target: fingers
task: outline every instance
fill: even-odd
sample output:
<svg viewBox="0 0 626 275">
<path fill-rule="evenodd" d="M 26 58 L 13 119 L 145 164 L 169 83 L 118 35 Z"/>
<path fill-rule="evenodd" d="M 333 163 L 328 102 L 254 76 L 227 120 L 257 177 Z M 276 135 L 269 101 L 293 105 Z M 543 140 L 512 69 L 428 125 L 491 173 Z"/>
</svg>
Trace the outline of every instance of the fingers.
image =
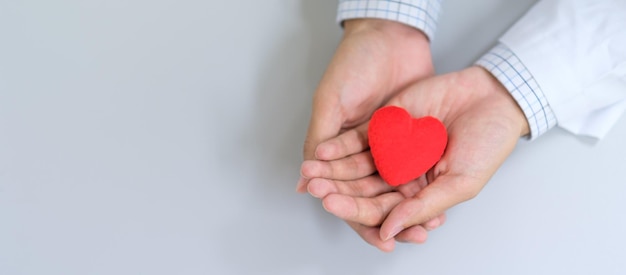
<svg viewBox="0 0 626 275">
<path fill-rule="evenodd" d="M 395 238 L 382 239 L 379 225 L 394 207 L 407 198 L 404 194 L 414 196 L 426 184 L 424 176 L 407 184 L 404 192 L 396 192 L 377 175 L 368 177 L 353 181 L 339 181 L 315 178 L 311 181 L 308 187 L 311 194 L 316 197 L 323 198 L 323 204 L 327 211 L 343 219 L 368 243 L 383 251 L 389 252 L 395 248 L 394 241 L 418 244 L 424 243 L 428 236 L 428 231 L 433 230 L 442 225 L 447 217 L 443 214 L 428 221 L 421 225 L 411 226 L 403 230 Z"/>
<path fill-rule="evenodd" d="M 431 231 L 439 227 L 445 223 L 446 219 L 445 213 L 421 225 L 415 225 L 405 229 L 395 236 L 395 240 L 401 242 L 419 244 L 426 242 L 428 235 L 428 231 Z"/>
<path fill-rule="evenodd" d="M 395 241 L 406 243 L 422 244 L 428 239 L 428 231 L 423 227 L 418 225 L 410 227 L 403 231 L 395 239 L 386 240 L 382 240 L 379 233 L 380 229 L 377 227 L 371 227 L 352 222 L 347 222 L 348 225 L 365 241 L 369 244 L 376 247 L 382 251 L 387 252 L 393 251 L 395 247 Z"/>
<path fill-rule="evenodd" d="M 301 193 L 307 192 L 306 191 L 307 185 L 309 181 L 309 180 L 301 176 L 300 177 L 298 180 L 296 188 L 296 192 Z"/>
<path fill-rule="evenodd" d="M 445 212 L 437 217 L 428 221 L 422 225 L 426 230 L 431 231 L 436 229 L 444 224 L 446 220 L 446 217 Z"/>
<path fill-rule="evenodd" d="M 381 194 L 397 190 L 406 198 L 414 197 L 417 193 L 427 185 L 426 177 L 421 177 L 406 184 L 394 188 L 386 183 L 377 173 L 360 179 L 345 181 L 319 178 L 315 178 L 311 180 L 308 186 L 308 191 L 312 196 L 320 199 L 325 197 L 332 193 L 336 193 L 354 197 L 371 198 Z"/>
<path fill-rule="evenodd" d="M 428 183 L 428 181 L 425 175 L 422 176 L 410 182 L 396 187 L 396 189 L 400 192 L 407 198 L 411 198 L 415 196 L 418 192 L 425 188 Z"/>
<path fill-rule="evenodd" d="M 361 179 L 350 181 L 340 181 L 327 179 L 317 178 L 311 180 L 308 186 L 308 192 L 314 197 L 321 199 L 331 194 L 336 193 L 354 197 L 369 198 L 377 196 L 381 194 L 393 191 L 393 187 L 387 184 L 377 175 L 373 175 Z"/>
<path fill-rule="evenodd" d="M 376 169 L 371 154 L 363 152 L 368 149 L 367 129 L 368 123 L 364 123 L 353 129 L 347 131 L 318 145 L 313 158 L 306 158 L 310 157 L 309 146 L 310 140 L 308 136 L 305 145 L 305 160 L 301 167 L 301 175 L 296 188 L 298 192 L 302 193 L 307 190 L 307 186 L 309 179 L 318 177 L 339 180 L 352 180 L 361 178 L 373 174 Z M 319 159 L 317 161 L 312 159 Z"/>
<path fill-rule="evenodd" d="M 338 135 L 341 129 L 341 126 L 344 120 L 342 116 L 341 107 L 338 95 L 330 93 L 323 93 L 319 92 L 315 94 L 312 113 L 308 129 L 303 148 L 303 156 L 304 160 L 311 160 L 315 158 L 315 148 L 322 142 Z M 301 193 L 305 192 L 308 179 L 300 177 L 297 184 L 296 191 Z"/>
<path fill-rule="evenodd" d="M 344 120 L 342 117 L 341 107 L 338 95 L 333 93 L 323 93 L 318 91 L 315 95 L 313 107 L 308 129 L 304 144 L 303 153 L 305 159 L 314 159 L 315 155 L 315 149 L 320 143 L 338 135 Z"/>
<path fill-rule="evenodd" d="M 403 195 L 398 192 L 388 192 L 373 198 L 363 198 L 348 196 L 341 194 L 331 194 L 325 197 L 322 201 L 324 207 L 327 211 L 344 220 L 361 224 L 368 226 L 377 226 L 381 224 L 391 209 L 405 199 Z"/>
<path fill-rule="evenodd" d="M 407 228 L 399 233 L 395 238 L 396 241 L 407 243 L 421 244 L 427 241 L 428 234 L 428 230 L 422 226 L 418 225 Z M 381 239 L 379 234 L 378 238 L 382 242 L 386 242 Z M 389 239 L 392 240 L 394 239 Z"/>
<path fill-rule="evenodd" d="M 391 240 L 384 241 L 380 238 L 379 227 L 373 227 L 365 226 L 361 224 L 353 222 L 347 222 L 348 225 L 365 241 L 369 244 L 376 247 L 382 251 L 386 252 L 390 252 L 394 250 L 395 246 L 395 240 L 391 239 Z"/>
<path fill-rule="evenodd" d="M 309 193 L 314 197 L 322 199 L 323 204 L 327 211 L 345 220 L 356 222 L 371 226 L 378 226 L 394 207 L 402 201 L 415 196 L 426 184 L 424 176 L 401 186 L 403 190 L 397 190 L 383 181 L 378 174 L 352 181 L 341 181 L 317 178 L 312 179 L 308 187 Z M 428 227 L 434 229 L 440 224 L 432 222 Z"/>
<path fill-rule="evenodd" d="M 446 210 L 455 205 L 472 198 L 480 191 L 481 185 L 466 181 L 450 176 L 439 176 L 436 180 L 425 188 L 415 197 L 404 201 L 398 204 L 389 214 L 381 226 L 380 235 L 381 239 L 386 240 L 390 239 L 397 235 L 404 230 L 414 225 L 425 224 L 425 228 L 432 228 L 440 226 L 445 220 L 445 216 L 435 221 L 429 221 L 439 216 Z"/>
<path fill-rule="evenodd" d="M 338 180 L 353 180 L 365 177 L 374 173 L 376 169 L 373 159 L 370 152 L 366 151 L 343 158 L 338 160 L 328 161 L 308 160 L 304 161 L 301 167 L 301 174 L 305 179 L 322 178 Z"/>
<path fill-rule="evenodd" d="M 315 151 L 315 157 L 318 159 L 327 161 L 340 159 L 364 151 L 369 148 L 368 141 L 367 130 L 369 122 L 362 124 L 355 128 L 347 131 L 334 138 L 328 140 L 319 144 Z"/>
</svg>

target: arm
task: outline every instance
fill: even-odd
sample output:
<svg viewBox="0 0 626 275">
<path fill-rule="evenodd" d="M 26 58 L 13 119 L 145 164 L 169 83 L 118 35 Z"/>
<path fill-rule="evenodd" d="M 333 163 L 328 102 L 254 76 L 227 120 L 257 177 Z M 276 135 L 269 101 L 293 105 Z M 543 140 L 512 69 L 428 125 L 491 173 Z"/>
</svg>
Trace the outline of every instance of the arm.
<svg viewBox="0 0 626 275">
<path fill-rule="evenodd" d="M 432 75 L 434 71 L 430 50 L 429 39 L 433 35 L 439 13 L 440 0 L 411 1 L 407 0 L 395 1 L 371 0 L 340 0 L 337 16 L 337 20 L 345 27 L 344 36 L 315 93 L 313 101 L 313 107 L 303 151 L 304 160 L 316 160 L 315 150 L 320 143 L 336 136 L 342 131 L 352 128 L 369 119 L 372 113 L 394 94 L 414 81 Z M 309 179 L 303 170 L 296 188 L 298 192 L 306 191 Z"/>
<path fill-rule="evenodd" d="M 393 1 L 385 0 L 377 0 L 373 1 L 363 0 L 340 0 L 337 16 L 337 20 L 341 25 L 345 21 L 360 18 L 373 18 L 384 19 L 404 24 L 422 31 L 431 41 L 434 36 L 441 7 L 441 0 L 412 1 L 408 0 Z"/>
<path fill-rule="evenodd" d="M 540 2 L 501 39 L 501 43 L 476 63 L 487 70 L 474 67 L 462 71 L 421 81 L 395 96 L 388 104 L 402 106 L 415 116 L 433 115 L 441 119 L 448 128 L 450 141 L 442 160 L 418 181 L 427 181 L 414 196 L 406 198 L 400 202 L 388 200 L 384 195 L 365 198 L 354 195 L 372 189 L 376 184 L 362 184 L 348 192 L 341 192 L 341 182 L 327 181 L 324 187 L 310 190 L 313 196 L 322 197 L 327 211 L 347 220 L 361 220 L 382 221 L 378 237 L 383 241 L 405 239 L 408 232 L 403 230 L 425 222 L 453 206 L 476 196 L 511 152 L 519 136 L 537 137 L 557 124 L 577 133 L 601 136 L 605 133 L 604 122 L 612 123 L 615 115 L 623 110 L 624 95 L 624 36 L 617 18 L 626 18 L 624 4 L 610 6 L 608 2 L 560 1 Z M 362 134 L 348 132 L 319 146 L 319 152 L 340 145 L 358 144 L 352 137 L 363 136 L 366 126 L 354 129 Z M 367 148 L 354 146 L 349 149 L 330 151 L 339 152 L 326 157 L 333 162 L 340 162 L 348 156 Z M 320 173 L 320 177 L 336 179 L 332 170 L 328 174 Z M 561 39 L 574 44 L 557 44 Z M 586 126 L 578 129 L 571 127 L 575 124 Z M 334 194 L 323 190 L 340 190 Z M 379 209 L 367 213 L 368 209 Z"/>
<path fill-rule="evenodd" d="M 318 144 L 335 136 L 341 131 L 355 126 L 369 119 L 372 113 L 394 94 L 411 83 L 434 73 L 429 41 L 434 32 L 439 13 L 440 0 L 411 1 L 407 0 L 396 1 L 370 0 L 342 0 L 339 4 L 337 19 L 345 28 L 343 38 L 314 95 L 313 106 L 309 127 L 303 148 L 305 160 L 315 159 L 315 149 Z M 305 177 L 299 179 L 297 186 L 299 192 L 305 191 L 308 181 Z"/>
<path fill-rule="evenodd" d="M 535 138 L 557 125 L 575 134 L 587 135 L 598 138 L 603 137 L 617 120 L 626 107 L 626 30 L 624 26 L 626 15 L 626 1 L 545 0 L 538 3 L 503 36 L 495 47 L 476 63 L 491 72 L 510 92 L 523 110 L 531 129 L 531 138 Z"/>
<path fill-rule="evenodd" d="M 311 171 L 315 169 L 316 160 L 324 159 L 325 152 L 315 151 L 320 143 L 336 137 L 339 133 L 350 130 L 368 120 L 372 113 L 400 91 L 416 81 L 432 75 L 434 71 L 431 58 L 429 39 L 433 36 L 440 5 L 438 0 L 410 1 L 406 0 L 398 1 L 344 0 L 339 3 L 338 19 L 345 28 L 343 38 L 314 95 L 312 112 L 304 148 L 304 161 L 301 170 L 302 177 L 298 180 L 297 191 L 303 192 L 316 186 Z M 351 227 L 368 242 L 384 250 L 393 250 L 394 241 L 384 242 L 380 240 L 377 225 L 362 221 L 347 221 Z M 418 242 L 424 239 L 425 229 L 419 225 L 408 230 L 410 236 L 406 240 Z M 353 159 L 364 161 L 365 168 L 360 171 L 366 171 L 370 169 L 367 165 L 368 154 L 356 154 Z M 363 181 L 380 183 L 380 179 L 372 177 L 360 178 L 354 184 L 359 184 Z M 399 201 L 404 196 L 398 192 L 387 195 L 392 200 Z M 434 224 L 440 224 L 439 219 L 435 219 Z M 362 195 L 373 196 L 372 192 Z M 426 224 L 427 229 L 435 227 Z"/>
</svg>

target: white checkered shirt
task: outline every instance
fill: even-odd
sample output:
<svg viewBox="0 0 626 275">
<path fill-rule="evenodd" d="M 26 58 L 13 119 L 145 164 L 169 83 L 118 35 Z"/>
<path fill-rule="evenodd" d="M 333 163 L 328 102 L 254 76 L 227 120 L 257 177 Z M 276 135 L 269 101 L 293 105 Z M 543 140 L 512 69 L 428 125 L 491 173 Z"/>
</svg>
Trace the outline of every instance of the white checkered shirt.
<svg viewBox="0 0 626 275">
<path fill-rule="evenodd" d="M 479 59 L 475 64 L 483 67 L 492 73 L 506 88 L 517 102 L 523 111 L 528 121 L 530 128 L 530 138 L 534 139 L 557 125 L 556 117 L 546 99 L 539 85 L 518 57 L 506 46 L 500 43 Z M 397 1 L 385 0 L 340 0 L 337 16 L 338 23 L 348 19 L 363 18 L 377 18 L 391 20 L 409 25 L 421 30 L 432 40 L 435 32 L 441 7 L 441 0 L 401 0 Z"/>
<path fill-rule="evenodd" d="M 340 0 L 337 16 L 337 21 L 342 22 L 345 20 L 359 18 L 376 18 L 392 20 L 403 23 L 421 30 L 432 40 L 435 31 L 441 5 L 441 0 L 402 0 L 396 1 L 386 0 Z"/>
<path fill-rule="evenodd" d="M 502 83 L 517 102 L 523 111 L 526 117 L 530 127 L 530 138 L 534 139 L 557 125 L 557 120 L 541 88 L 522 62 L 506 45 L 499 43 L 477 61 L 476 65 L 483 67 L 489 71 Z"/>
</svg>

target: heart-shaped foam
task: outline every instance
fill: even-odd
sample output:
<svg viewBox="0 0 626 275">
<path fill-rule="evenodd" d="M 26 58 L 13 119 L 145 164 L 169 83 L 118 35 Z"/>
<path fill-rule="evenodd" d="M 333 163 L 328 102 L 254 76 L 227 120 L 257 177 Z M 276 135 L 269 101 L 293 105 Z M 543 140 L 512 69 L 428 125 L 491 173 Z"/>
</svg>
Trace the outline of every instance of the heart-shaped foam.
<svg viewBox="0 0 626 275">
<path fill-rule="evenodd" d="M 392 186 L 404 184 L 423 175 L 439 161 L 443 154 L 447 144 L 447 134 L 445 126 L 436 118 L 428 116 L 417 119 L 412 118 L 405 109 L 394 106 L 388 106 L 377 110 L 373 115 L 369 125 L 368 134 L 370 149 L 377 169 L 382 179 Z"/>
</svg>

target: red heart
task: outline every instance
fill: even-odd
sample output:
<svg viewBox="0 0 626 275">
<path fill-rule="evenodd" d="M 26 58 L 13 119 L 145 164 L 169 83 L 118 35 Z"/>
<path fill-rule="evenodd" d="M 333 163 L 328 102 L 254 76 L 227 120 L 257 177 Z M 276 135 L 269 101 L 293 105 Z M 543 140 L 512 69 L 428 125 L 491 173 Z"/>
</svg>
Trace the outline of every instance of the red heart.
<svg viewBox="0 0 626 275">
<path fill-rule="evenodd" d="M 368 134 L 370 148 L 375 164 L 382 179 L 392 186 L 404 184 L 423 175 L 439 161 L 444 152 L 447 142 L 447 134 L 445 126 L 436 118 L 428 116 L 417 119 L 413 119 L 405 109 L 393 106 L 388 106 L 377 110 L 373 115 L 369 125 Z"/>
</svg>

